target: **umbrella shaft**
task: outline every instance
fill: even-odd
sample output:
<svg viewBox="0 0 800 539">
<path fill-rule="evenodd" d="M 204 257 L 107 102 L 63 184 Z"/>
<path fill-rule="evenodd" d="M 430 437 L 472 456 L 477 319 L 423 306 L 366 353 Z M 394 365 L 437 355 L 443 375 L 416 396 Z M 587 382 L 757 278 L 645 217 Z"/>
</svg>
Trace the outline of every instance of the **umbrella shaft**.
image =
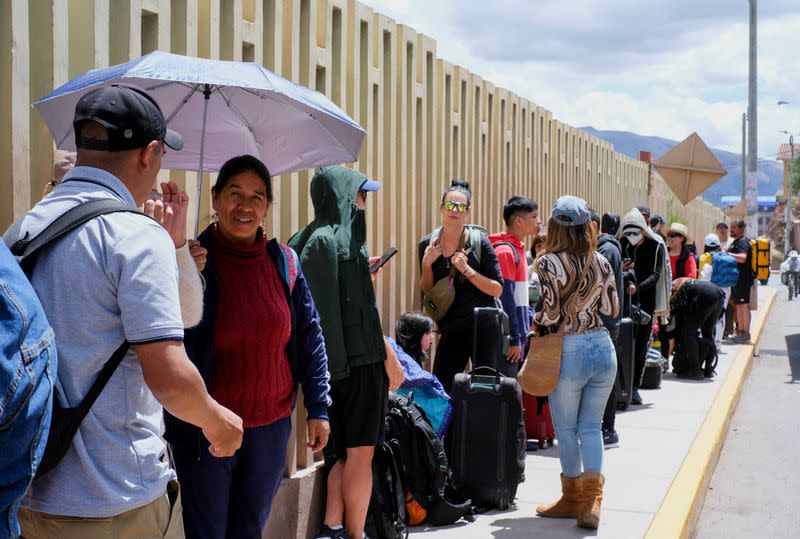
<svg viewBox="0 0 800 539">
<path fill-rule="evenodd" d="M 203 177 L 204 152 L 208 104 L 210 97 L 210 87 L 207 83 L 204 90 L 203 113 L 200 148 L 199 165 L 197 183 L 196 211 L 195 228 L 195 239 L 199 234 L 199 225 L 200 205 L 202 189 Z"/>
</svg>

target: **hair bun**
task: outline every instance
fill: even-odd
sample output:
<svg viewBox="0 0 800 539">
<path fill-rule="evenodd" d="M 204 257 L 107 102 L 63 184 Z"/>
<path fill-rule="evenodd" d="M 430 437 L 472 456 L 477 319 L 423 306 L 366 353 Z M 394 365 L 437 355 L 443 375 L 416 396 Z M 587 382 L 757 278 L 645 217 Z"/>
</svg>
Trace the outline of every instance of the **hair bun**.
<svg viewBox="0 0 800 539">
<path fill-rule="evenodd" d="M 470 190 L 470 185 L 468 181 L 460 179 L 454 179 L 451 183 L 451 187 L 457 187 L 465 189 L 468 191 Z"/>
</svg>

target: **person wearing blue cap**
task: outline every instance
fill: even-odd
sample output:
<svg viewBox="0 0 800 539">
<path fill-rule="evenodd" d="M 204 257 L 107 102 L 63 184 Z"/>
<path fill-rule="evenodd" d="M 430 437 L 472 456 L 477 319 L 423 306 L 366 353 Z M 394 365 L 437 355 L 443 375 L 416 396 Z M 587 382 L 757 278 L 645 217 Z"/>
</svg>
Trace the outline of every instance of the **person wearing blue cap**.
<svg viewBox="0 0 800 539">
<path fill-rule="evenodd" d="M 590 211 L 585 200 L 572 196 L 563 196 L 555 202 L 548 225 L 546 252 L 536 262 L 542 289 L 542 308 L 533 319 L 537 334 L 560 331 L 564 334 L 559 381 L 549 398 L 558 441 L 561 466 L 562 497 L 556 503 L 536 508 L 538 516 L 555 518 L 576 518 L 580 527 L 595 529 L 599 526 L 601 504 L 605 479 L 602 472 L 604 446 L 601 431 L 602 416 L 616 375 L 616 354 L 608 331 L 603 324 L 601 315 L 616 317 L 620 308 L 613 271 L 608 261 L 596 251 L 598 239 L 590 223 Z"/>
<path fill-rule="evenodd" d="M 380 183 L 369 179 L 365 174 L 343 166 L 318 168 L 311 182 L 310 191 L 316 218 L 287 242 L 297 252 L 320 316 L 331 381 L 329 416 L 331 437 L 326 449 L 326 461 L 332 465 L 327 480 L 327 494 L 324 522 L 316 537 L 336 539 L 362 538 L 372 489 L 372 461 L 376 446 L 381 446 L 384 436 L 384 420 L 388 403 L 388 392 L 397 389 L 404 379 L 402 366 L 394 353 L 388 356 L 369 267 L 376 261 L 369 258 L 366 242 L 366 210 L 369 194 L 380 189 Z"/>
<path fill-rule="evenodd" d="M 180 309 L 176 246 L 165 228 L 136 209 L 148 199 L 167 147 L 174 151 L 182 149 L 182 137 L 169 129 L 158 105 L 146 92 L 132 87 L 115 86 L 96 89 L 82 96 L 77 104 L 73 123 L 77 153 L 76 166 L 65 175 L 58 189 L 35 206 L 20 223 L 21 236 L 34 237 L 68 210 L 88 201 L 105 200 L 116 202 L 117 212 L 101 215 L 68 232 L 38 256 L 30 279 L 57 337 L 58 367 L 55 397 L 64 409 L 79 406 L 108 359 L 121 353 L 122 360 L 82 421 L 62 460 L 32 483 L 19 515 L 23 536 L 30 538 L 73 537 L 175 538 L 184 536 L 179 489 L 161 433 L 164 409 L 201 429 L 208 442 L 203 448 L 217 458 L 233 456 L 242 441 L 242 419 L 210 397 L 200 373 L 189 360 L 183 347 L 184 327 Z"/>
</svg>

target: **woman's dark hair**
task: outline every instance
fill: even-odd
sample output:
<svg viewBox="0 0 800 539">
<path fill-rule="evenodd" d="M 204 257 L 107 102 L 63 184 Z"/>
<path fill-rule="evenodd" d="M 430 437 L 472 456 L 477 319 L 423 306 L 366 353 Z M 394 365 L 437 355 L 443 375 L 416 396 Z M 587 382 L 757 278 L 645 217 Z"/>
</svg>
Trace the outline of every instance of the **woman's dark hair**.
<svg viewBox="0 0 800 539">
<path fill-rule="evenodd" d="M 721 250 L 720 246 L 714 246 L 704 245 L 704 253 L 713 252 L 718 252 Z"/>
<path fill-rule="evenodd" d="M 530 252 L 531 256 L 535 259 L 537 257 L 536 248 L 539 244 L 545 244 L 547 240 L 546 234 L 540 233 L 533 237 L 531 245 Z"/>
<path fill-rule="evenodd" d="M 617 234 L 620 226 L 620 216 L 615 213 L 606 213 L 602 216 L 601 223 L 601 233 L 608 234 L 613 236 Z"/>
<path fill-rule="evenodd" d="M 466 180 L 454 179 L 448 187 L 444 191 L 441 200 L 442 205 L 445 200 L 447 194 L 454 191 L 463 193 L 466 196 L 468 205 L 471 205 L 471 193 L 469 184 Z"/>
<path fill-rule="evenodd" d="M 417 312 L 406 312 L 400 316 L 395 325 L 395 335 L 396 341 L 404 351 L 422 366 L 427 357 L 421 346 L 421 339 L 427 333 L 433 331 L 434 325 L 433 320 L 424 314 Z"/>
<path fill-rule="evenodd" d="M 251 155 L 242 155 L 230 159 L 224 163 L 219 172 L 215 184 L 211 190 L 216 194 L 220 193 L 226 186 L 234 176 L 244 172 L 252 172 L 262 179 L 265 185 L 267 200 L 271 203 L 273 199 L 271 176 L 265 164 L 257 158 Z"/>
</svg>

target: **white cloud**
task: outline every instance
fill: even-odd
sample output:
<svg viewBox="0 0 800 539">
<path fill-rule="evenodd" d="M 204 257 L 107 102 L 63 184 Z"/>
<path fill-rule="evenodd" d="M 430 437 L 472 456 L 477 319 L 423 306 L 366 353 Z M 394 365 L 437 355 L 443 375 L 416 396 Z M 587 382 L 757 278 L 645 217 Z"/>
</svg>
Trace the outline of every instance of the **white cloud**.
<svg viewBox="0 0 800 539">
<path fill-rule="evenodd" d="M 572 0 L 566 10 L 562 0 L 496 0 L 490 4 L 480 0 L 367 0 L 368 5 L 434 38 L 441 58 L 456 63 L 553 111 L 555 117 L 572 125 L 629 131 L 679 140 L 696 130 L 710 146 L 737 152 L 741 149 L 741 114 L 747 109 L 748 47 L 748 1 L 723 0 L 618 0 L 611 2 Z M 759 156 L 774 157 L 778 145 L 787 139 L 779 130 L 789 130 L 800 136 L 800 43 L 800 3 L 795 0 L 772 0 L 760 3 L 758 52 L 759 106 L 758 116 Z M 790 100 L 791 105 L 777 107 L 778 99 Z"/>
</svg>

